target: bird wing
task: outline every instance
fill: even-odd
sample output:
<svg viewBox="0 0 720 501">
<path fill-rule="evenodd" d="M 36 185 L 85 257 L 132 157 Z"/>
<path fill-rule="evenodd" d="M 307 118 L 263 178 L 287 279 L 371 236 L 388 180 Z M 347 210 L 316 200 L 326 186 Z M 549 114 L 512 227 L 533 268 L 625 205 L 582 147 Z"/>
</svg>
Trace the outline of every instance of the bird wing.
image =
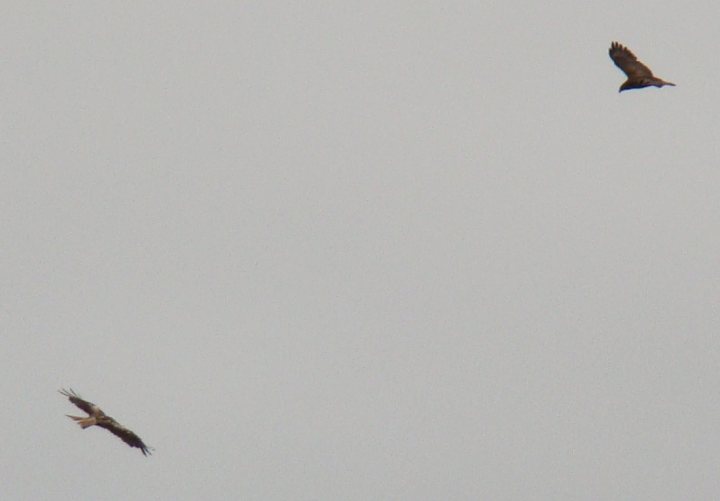
<svg viewBox="0 0 720 501">
<path fill-rule="evenodd" d="M 609 55 L 615 65 L 625 73 L 629 79 L 652 78 L 653 74 L 651 70 L 637 59 L 635 55 L 626 47 L 616 42 L 612 42 L 609 51 Z"/>
<path fill-rule="evenodd" d="M 153 449 L 145 444 L 134 432 L 123 426 L 113 419 L 108 417 L 106 419 L 97 423 L 96 425 L 106 429 L 123 440 L 127 444 L 132 447 L 135 447 L 141 449 L 142 453 L 147 456 Z"/>
<path fill-rule="evenodd" d="M 103 416 L 104 414 L 102 410 L 95 404 L 91 402 L 85 400 L 80 397 L 71 389 L 69 390 L 63 389 L 58 392 L 65 396 L 75 405 L 86 413 L 91 416 Z"/>
</svg>

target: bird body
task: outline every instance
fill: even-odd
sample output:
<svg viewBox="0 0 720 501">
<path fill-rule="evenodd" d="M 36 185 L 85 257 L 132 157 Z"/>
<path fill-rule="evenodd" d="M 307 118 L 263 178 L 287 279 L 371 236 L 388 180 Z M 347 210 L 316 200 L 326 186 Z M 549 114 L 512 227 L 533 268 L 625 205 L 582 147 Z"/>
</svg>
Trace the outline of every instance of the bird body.
<svg viewBox="0 0 720 501">
<path fill-rule="evenodd" d="M 136 434 L 127 428 L 120 424 L 114 419 L 106 414 L 96 405 L 79 397 L 72 389 L 68 390 L 63 389 L 59 391 L 62 395 L 68 397 L 69 401 L 89 415 L 85 417 L 66 415 L 76 422 L 84 429 L 93 426 L 97 426 L 106 429 L 123 440 L 128 446 L 139 448 L 145 456 L 151 453 L 152 448 L 147 446 Z"/>
<path fill-rule="evenodd" d="M 619 92 L 626 90 L 643 88 L 649 86 L 662 87 L 666 85 L 675 86 L 674 83 L 668 82 L 654 76 L 652 72 L 648 67 L 638 60 L 636 56 L 626 47 L 617 42 L 612 42 L 609 51 L 609 55 L 615 65 L 623 71 L 627 76 L 627 80 L 619 87 Z"/>
</svg>

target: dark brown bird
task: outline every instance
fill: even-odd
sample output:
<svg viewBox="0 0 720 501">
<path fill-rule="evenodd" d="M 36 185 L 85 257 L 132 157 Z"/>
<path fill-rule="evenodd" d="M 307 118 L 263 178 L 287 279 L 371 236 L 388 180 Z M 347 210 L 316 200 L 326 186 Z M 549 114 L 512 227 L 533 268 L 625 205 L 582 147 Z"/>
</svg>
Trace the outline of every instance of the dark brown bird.
<svg viewBox="0 0 720 501">
<path fill-rule="evenodd" d="M 635 55 L 626 47 L 617 42 L 612 42 L 609 51 L 609 55 L 615 65 L 619 68 L 626 74 L 628 78 L 619 89 L 619 93 L 625 90 L 641 88 L 650 86 L 661 87 L 666 85 L 675 86 L 675 84 L 663 80 L 654 76 L 651 70 L 637 59 Z"/>
<path fill-rule="evenodd" d="M 127 428 L 121 425 L 111 417 L 106 415 L 98 406 L 79 397 L 72 389 L 68 390 L 63 389 L 59 391 L 62 395 L 67 396 L 70 401 L 79 408 L 89 415 L 86 417 L 68 416 L 79 424 L 82 429 L 95 425 L 106 429 L 123 440 L 128 446 L 139 448 L 145 456 L 151 453 L 152 448 L 147 446 L 136 434 Z"/>
</svg>

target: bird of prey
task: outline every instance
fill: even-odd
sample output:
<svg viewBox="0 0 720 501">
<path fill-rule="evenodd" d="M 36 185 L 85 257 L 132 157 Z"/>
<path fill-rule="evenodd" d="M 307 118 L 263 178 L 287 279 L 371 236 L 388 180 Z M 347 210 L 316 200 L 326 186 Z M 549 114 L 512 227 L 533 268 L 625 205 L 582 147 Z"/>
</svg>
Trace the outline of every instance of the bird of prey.
<svg viewBox="0 0 720 501">
<path fill-rule="evenodd" d="M 58 391 L 63 395 L 68 397 L 69 401 L 88 414 L 87 417 L 68 416 L 79 424 L 82 429 L 95 425 L 106 429 L 123 440 L 128 446 L 139 448 L 145 456 L 151 453 L 152 448 L 147 446 L 135 433 L 120 424 L 111 417 L 107 415 L 96 405 L 79 397 L 72 389 L 68 390 L 63 389 Z"/>
<path fill-rule="evenodd" d="M 627 80 L 619 87 L 619 92 L 626 90 L 654 86 L 659 88 L 665 85 L 675 86 L 675 84 L 663 80 L 654 76 L 651 70 L 637 59 L 635 55 L 626 47 L 617 42 L 612 42 L 609 51 L 609 55 L 615 65 L 623 71 L 627 76 Z"/>
</svg>

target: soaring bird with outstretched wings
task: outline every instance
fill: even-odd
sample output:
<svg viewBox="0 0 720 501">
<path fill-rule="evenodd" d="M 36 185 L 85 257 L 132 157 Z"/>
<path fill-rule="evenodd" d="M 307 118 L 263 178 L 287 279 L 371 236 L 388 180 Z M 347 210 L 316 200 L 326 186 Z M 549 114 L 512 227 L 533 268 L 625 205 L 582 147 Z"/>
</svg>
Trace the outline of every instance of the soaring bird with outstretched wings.
<svg viewBox="0 0 720 501">
<path fill-rule="evenodd" d="M 621 69 L 627 76 L 627 80 L 619 87 L 619 93 L 625 90 L 641 88 L 650 86 L 661 87 L 665 85 L 675 86 L 675 84 L 663 80 L 654 76 L 651 70 L 645 65 L 637 60 L 636 56 L 626 47 L 617 42 L 612 42 L 609 51 L 609 55 L 617 67 Z"/>
<path fill-rule="evenodd" d="M 135 433 L 120 424 L 111 417 L 107 415 L 96 405 L 79 397 L 72 389 L 68 390 L 63 389 L 59 391 L 64 396 L 68 397 L 69 401 L 88 414 L 87 417 L 68 416 L 79 424 L 83 430 L 84 429 L 94 425 L 106 429 L 123 440 L 128 446 L 139 448 L 145 456 L 151 453 L 152 448 L 147 446 Z"/>
</svg>

